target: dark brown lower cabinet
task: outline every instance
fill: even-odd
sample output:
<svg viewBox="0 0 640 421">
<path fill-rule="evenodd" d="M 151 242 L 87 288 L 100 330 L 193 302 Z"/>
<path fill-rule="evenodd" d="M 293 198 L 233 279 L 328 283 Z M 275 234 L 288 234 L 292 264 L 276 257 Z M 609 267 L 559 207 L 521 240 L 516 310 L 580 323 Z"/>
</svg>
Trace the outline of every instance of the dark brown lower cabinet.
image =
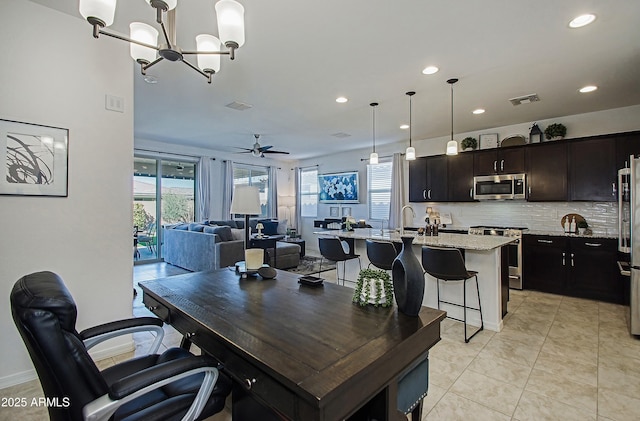
<svg viewBox="0 0 640 421">
<path fill-rule="evenodd" d="M 624 303 L 624 284 L 625 278 L 620 275 L 617 266 L 617 241 L 613 239 L 553 236 L 525 235 L 523 245 L 523 272 L 524 288 L 576 297 L 592 299 L 616 303 Z"/>
</svg>

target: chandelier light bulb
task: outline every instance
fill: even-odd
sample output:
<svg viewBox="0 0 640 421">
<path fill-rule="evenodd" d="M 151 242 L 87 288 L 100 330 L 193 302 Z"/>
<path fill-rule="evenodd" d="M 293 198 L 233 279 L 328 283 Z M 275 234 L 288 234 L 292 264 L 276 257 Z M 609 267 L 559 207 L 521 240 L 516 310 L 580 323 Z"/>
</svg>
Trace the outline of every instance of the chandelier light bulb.
<svg viewBox="0 0 640 421">
<path fill-rule="evenodd" d="M 158 31 L 149 25 L 139 22 L 132 22 L 130 25 L 130 35 L 131 39 L 150 45 L 157 45 Z M 151 48 L 142 46 L 131 42 L 130 47 L 130 54 L 133 59 L 139 62 L 140 61 L 151 62 L 156 59 L 156 50 Z"/>
<path fill-rule="evenodd" d="M 116 0 L 79 0 L 79 12 L 84 18 L 91 22 L 92 19 L 98 19 L 104 24 L 100 26 L 108 27 L 113 24 L 116 5 Z"/>
<path fill-rule="evenodd" d="M 221 51 L 221 42 L 217 37 L 207 34 L 201 34 L 196 36 L 197 51 L 210 52 L 214 51 L 217 52 Z M 220 54 L 197 54 L 198 67 L 202 70 L 206 72 L 208 71 L 219 72 L 220 68 Z"/>
<path fill-rule="evenodd" d="M 244 7 L 239 3 L 233 0 L 220 0 L 215 5 L 219 35 L 220 39 L 225 46 L 229 47 L 233 46 L 237 48 L 241 47 L 245 42 L 244 25 Z"/>
</svg>

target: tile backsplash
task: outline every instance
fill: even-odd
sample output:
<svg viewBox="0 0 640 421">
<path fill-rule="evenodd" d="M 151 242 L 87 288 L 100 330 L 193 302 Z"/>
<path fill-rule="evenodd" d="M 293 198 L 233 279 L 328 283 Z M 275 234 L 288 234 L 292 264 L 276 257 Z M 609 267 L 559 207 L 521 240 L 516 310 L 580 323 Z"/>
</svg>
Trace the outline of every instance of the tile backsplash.
<svg viewBox="0 0 640 421">
<path fill-rule="evenodd" d="M 612 202 L 546 202 L 504 201 L 486 201 L 488 202 L 460 203 L 415 203 L 411 204 L 416 213 L 414 223 L 418 226 L 423 224 L 427 206 L 432 207 L 434 211 L 451 214 L 453 227 L 466 227 L 477 225 L 525 227 L 533 230 L 562 232 L 561 220 L 564 215 L 571 213 L 575 213 L 583 216 L 594 233 L 609 236 L 617 236 L 618 203 Z"/>
</svg>

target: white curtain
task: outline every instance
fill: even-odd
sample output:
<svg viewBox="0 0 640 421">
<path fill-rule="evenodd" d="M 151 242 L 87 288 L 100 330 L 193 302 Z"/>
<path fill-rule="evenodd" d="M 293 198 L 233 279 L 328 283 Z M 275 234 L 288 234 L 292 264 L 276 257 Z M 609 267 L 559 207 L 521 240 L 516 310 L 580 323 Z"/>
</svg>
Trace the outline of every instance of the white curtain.
<svg viewBox="0 0 640 421">
<path fill-rule="evenodd" d="M 196 219 L 201 221 L 210 219 L 211 202 L 210 197 L 210 193 L 211 189 L 210 185 L 211 177 L 211 165 L 212 159 L 208 157 L 200 157 L 198 164 L 198 176 L 196 179 L 196 186 L 198 206 L 198 214 L 196 215 Z"/>
<path fill-rule="evenodd" d="M 278 205 L 277 194 L 277 175 L 278 169 L 274 166 L 270 166 L 268 169 L 269 181 L 268 208 L 267 213 L 268 217 L 273 218 L 277 218 Z"/>
<path fill-rule="evenodd" d="M 404 172 L 404 160 L 401 153 L 394 153 L 392 160 L 392 179 L 391 192 L 389 216 L 389 222 L 388 227 L 391 228 L 400 227 L 402 223 L 402 218 L 401 211 L 404 200 L 404 180 L 403 176 Z"/>
<path fill-rule="evenodd" d="M 301 219 L 301 203 L 300 184 L 301 168 L 297 167 L 294 170 L 295 177 L 294 182 L 294 196 L 296 197 L 295 204 L 295 208 L 294 212 L 295 212 L 294 220 L 290 222 L 291 226 L 297 230 L 300 235 L 300 227 L 298 223 Z"/>
<path fill-rule="evenodd" d="M 233 161 L 229 160 L 223 161 L 223 179 L 224 185 L 223 189 L 222 212 L 222 219 L 230 217 L 231 213 L 231 205 L 233 190 Z"/>
</svg>

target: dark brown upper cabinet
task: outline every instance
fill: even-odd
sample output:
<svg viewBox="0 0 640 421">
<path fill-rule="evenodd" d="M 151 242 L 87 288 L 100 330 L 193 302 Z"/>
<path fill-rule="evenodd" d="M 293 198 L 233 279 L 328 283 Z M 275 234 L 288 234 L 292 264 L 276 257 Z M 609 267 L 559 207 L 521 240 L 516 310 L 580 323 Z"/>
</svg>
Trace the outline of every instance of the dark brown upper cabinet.
<svg viewBox="0 0 640 421">
<path fill-rule="evenodd" d="M 473 191 L 474 159 L 475 153 L 464 152 L 457 155 L 448 157 L 448 201 L 453 202 L 466 202 L 473 201 Z"/>
<path fill-rule="evenodd" d="M 448 185 L 447 162 L 447 155 L 436 155 L 438 156 L 421 157 L 409 162 L 409 202 L 447 201 Z"/>
<path fill-rule="evenodd" d="M 640 132 L 635 132 L 631 133 L 625 133 L 616 137 L 616 169 L 629 168 L 629 159 L 630 155 L 636 155 L 640 154 Z"/>
<path fill-rule="evenodd" d="M 528 190 L 527 201 L 566 201 L 568 197 L 567 180 L 567 172 L 568 142 L 564 141 L 551 142 L 531 145 L 525 149 L 526 151 L 525 156 Z"/>
<path fill-rule="evenodd" d="M 616 142 L 614 137 L 600 137 L 596 138 L 568 142 L 569 182 L 569 201 L 616 201 L 617 197 Z"/>
<path fill-rule="evenodd" d="M 478 176 L 500 174 L 516 174 L 525 172 L 525 148 L 521 146 L 514 147 L 500 148 L 474 152 L 474 175 Z"/>
</svg>

